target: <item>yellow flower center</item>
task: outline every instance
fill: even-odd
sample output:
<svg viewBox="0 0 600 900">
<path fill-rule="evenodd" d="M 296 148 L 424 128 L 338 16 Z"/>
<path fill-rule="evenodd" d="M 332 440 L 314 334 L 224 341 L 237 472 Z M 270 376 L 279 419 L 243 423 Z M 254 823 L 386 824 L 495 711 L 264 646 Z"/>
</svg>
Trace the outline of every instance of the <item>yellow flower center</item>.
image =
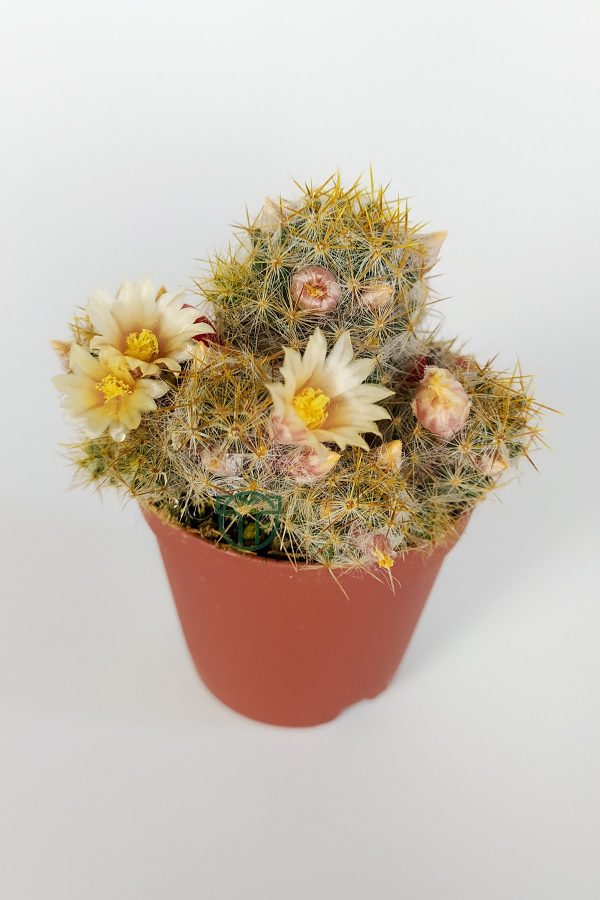
<svg viewBox="0 0 600 900">
<path fill-rule="evenodd" d="M 305 284 L 303 289 L 305 294 L 311 297 L 320 299 L 322 297 L 326 294 L 326 289 L 318 285 L 308 283 Z"/>
<path fill-rule="evenodd" d="M 126 355 L 130 356 L 142 361 L 148 362 L 158 355 L 159 345 L 156 335 L 151 331 L 145 328 L 138 332 L 133 332 L 128 335 L 126 341 Z"/>
<path fill-rule="evenodd" d="M 313 430 L 320 427 L 326 419 L 330 398 L 317 388 L 307 387 L 294 397 L 293 402 L 293 407 L 296 413 L 309 429 Z"/>
<path fill-rule="evenodd" d="M 126 381 L 117 377 L 113 373 L 104 377 L 101 381 L 96 384 L 96 388 L 103 394 L 106 402 L 118 397 L 132 394 L 132 390 Z"/>
<path fill-rule="evenodd" d="M 434 401 L 439 403 L 445 408 L 451 405 L 451 393 L 448 388 L 447 378 L 445 372 L 435 372 L 430 375 L 427 385 L 428 389 L 432 392 Z"/>
<path fill-rule="evenodd" d="M 394 562 L 393 558 L 379 549 L 375 549 L 374 554 L 375 558 L 379 567 L 389 569 L 393 568 Z"/>
</svg>

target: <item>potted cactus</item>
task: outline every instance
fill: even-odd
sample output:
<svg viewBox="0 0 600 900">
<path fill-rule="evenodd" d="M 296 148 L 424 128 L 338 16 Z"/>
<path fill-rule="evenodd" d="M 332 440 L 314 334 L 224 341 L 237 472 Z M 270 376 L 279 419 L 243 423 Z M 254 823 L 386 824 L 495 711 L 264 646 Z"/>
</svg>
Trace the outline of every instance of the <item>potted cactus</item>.
<svg viewBox="0 0 600 900">
<path fill-rule="evenodd" d="M 226 704 L 255 719 L 283 725 L 310 725 L 330 720 L 349 704 L 383 691 L 397 668 L 443 560 L 475 507 L 537 442 L 540 408 L 521 372 L 502 373 L 459 352 L 430 325 L 427 315 L 433 292 L 428 279 L 446 234 L 426 233 L 409 222 L 406 206 L 372 185 L 344 187 L 337 176 L 318 186 L 307 186 L 296 200 L 266 201 L 259 215 L 240 229 L 239 247 L 213 259 L 207 276 L 196 284 L 196 303 L 186 303 L 185 294 L 156 290 L 148 280 L 124 284 L 115 295 L 96 291 L 71 324 L 71 340 L 55 344 L 67 370 L 54 380 L 82 434 L 72 450 L 80 476 L 88 483 L 115 486 L 137 499 L 157 538 L 190 650 L 203 681 Z"/>
</svg>

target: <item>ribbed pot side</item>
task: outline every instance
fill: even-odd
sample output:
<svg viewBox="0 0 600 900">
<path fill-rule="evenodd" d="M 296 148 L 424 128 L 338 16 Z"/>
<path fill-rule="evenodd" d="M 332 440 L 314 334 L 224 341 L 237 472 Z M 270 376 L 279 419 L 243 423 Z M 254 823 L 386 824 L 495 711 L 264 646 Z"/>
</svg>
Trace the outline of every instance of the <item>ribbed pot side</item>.
<svg viewBox="0 0 600 900">
<path fill-rule="evenodd" d="M 444 559 L 456 539 L 427 556 L 413 551 L 396 560 L 392 571 L 396 584 L 393 592 L 387 579 L 378 580 L 364 573 L 337 574 L 338 584 L 327 569 L 315 566 L 295 569 L 290 563 L 227 550 L 145 512 L 146 518 L 158 541 L 185 637 L 199 676 L 214 695 L 231 708 L 255 720 L 283 726 L 311 726 L 329 721 L 351 704 L 378 695 L 387 687 L 400 663 Z"/>
</svg>

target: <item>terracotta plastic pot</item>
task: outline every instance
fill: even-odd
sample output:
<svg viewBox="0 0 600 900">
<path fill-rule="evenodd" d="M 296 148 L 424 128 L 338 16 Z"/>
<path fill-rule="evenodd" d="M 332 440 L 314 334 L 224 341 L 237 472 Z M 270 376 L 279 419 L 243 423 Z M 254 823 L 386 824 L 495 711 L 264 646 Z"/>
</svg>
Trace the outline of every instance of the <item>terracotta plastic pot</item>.
<svg viewBox="0 0 600 900">
<path fill-rule="evenodd" d="M 396 561 L 392 571 L 396 582 L 394 593 L 388 583 L 358 572 L 338 575 L 343 591 L 325 568 L 314 566 L 295 570 L 290 563 L 225 549 L 180 528 L 165 523 L 155 515 L 146 513 L 146 519 L 157 538 L 189 650 L 201 679 L 217 698 L 238 712 L 259 721 L 286 726 L 310 726 L 330 721 L 349 705 L 382 693 L 396 672 L 443 561 L 467 522 L 463 521 L 454 540 L 427 557 L 415 551 Z"/>
</svg>

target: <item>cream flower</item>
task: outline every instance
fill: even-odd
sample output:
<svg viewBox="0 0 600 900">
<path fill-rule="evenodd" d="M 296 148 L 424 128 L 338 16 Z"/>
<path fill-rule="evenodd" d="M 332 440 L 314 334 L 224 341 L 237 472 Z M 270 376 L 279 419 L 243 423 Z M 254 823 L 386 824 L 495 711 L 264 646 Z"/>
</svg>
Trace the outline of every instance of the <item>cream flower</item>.
<svg viewBox="0 0 600 900">
<path fill-rule="evenodd" d="M 167 392 L 169 388 L 164 382 L 150 378 L 134 378 L 123 357 L 103 352 L 98 359 L 78 344 L 73 344 L 70 353 L 70 374 L 56 376 L 52 381 L 58 390 L 65 395 L 62 405 L 75 419 L 81 421 L 90 437 L 98 437 L 108 429 L 111 436 L 115 441 L 122 441 L 130 430 L 134 430 L 139 426 L 142 412 L 156 410 L 155 399 Z"/>
<path fill-rule="evenodd" d="M 434 366 L 427 366 L 412 403 L 412 411 L 420 424 L 435 435 L 447 440 L 463 427 L 468 417 L 471 405 L 471 401 L 461 384 L 453 378 L 447 369 Z"/>
<path fill-rule="evenodd" d="M 192 339 L 198 335 L 213 332 L 212 326 L 204 322 L 197 322 L 198 312 L 194 307 L 183 307 L 184 292 L 164 292 L 158 296 L 152 284 L 147 278 L 135 285 L 126 281 L 114 297 L 104 291 L 95 291 L 89 301 L 87 311 L 96 335 L 90 342 L 90 347 L 123 355 L 132 370 L 139 368 L 143 375 L 157 374 L 162 366 L 174 371 L 180 371 L 180 363 L 191 358 L 193 350 Z"/>
<path fill-rule="evenodd" d="M 317 313 L 329 312 L 336 308 L 341 298 L 341 288 L 331 272 L 320 266 L 309 266 L 300 270 L 293 275 L 291 281 L 291 293 L 294 300 L 301 309 Z"/>
<path fill-rule="evenodd" d="M 273 400 L 271 424 L 274 438 L 280 443 L 307 446 L 323 458 L 330 452 L 324 445 L 329 442 L 337 444 L 340 449 L 353 446 L 369 449 L 361 435 L 366 432 L 379 434 L 375 421 L 391 417 L 377 402 L 392 395 L 392 391 L 380 385 L 363 383 L 373 370 L 376 361 L 368 358 L 354 359 L 350 335 L 347 331 L 341 335 L 328 356 L 326 339 L 318 327 L 309 340 L 303 355 L 289 348 L 285 348 L 285 358 L 281 371 L 284 381 L 267 385 Z"/>
</svg>

